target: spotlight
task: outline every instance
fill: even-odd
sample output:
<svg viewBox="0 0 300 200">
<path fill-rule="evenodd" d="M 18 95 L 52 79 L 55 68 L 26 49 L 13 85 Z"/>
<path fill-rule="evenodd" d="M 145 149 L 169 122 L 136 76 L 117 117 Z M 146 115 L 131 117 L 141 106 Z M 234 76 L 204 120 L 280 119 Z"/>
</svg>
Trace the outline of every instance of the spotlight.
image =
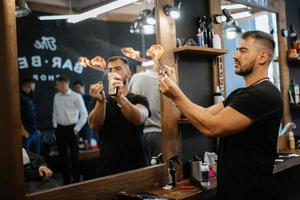
<svg viewBox="0 0 300 200">
<path fill-rule="evenodd" d="M 238 26 L 237 26 L 235 21 L 234 21 L 230 24 L 225 26 L 224 30 L 225 36 L 225 38 L 230 39 L 228 40 L 234 39 L 238 37 L 242 34 L 243 30 Z"/>
<path fill-rule="evenodd" d="M 146 17 L 146 22 L 151 25 L 155 25 L 156 24 L 155 13 L 155 8 L 153 8 L 153 9 L 149 15 L 147 16 Z"/>
<path fill-rule="evenodd" d="M 29 9 L 27 4 L 25 0 L 16 0 L 15 3 L 15 9 L 16 17 L 23 17 L 29 15 L 31 13 L 31 9 Z"/>
<path fill-rule="evenodd" d="M 178 19 L 180 16 L 181 1 L 177 0 L 176 2 L 175 0 L 174 7 L 170 5 L 168 5 L 164 6 L 164 11 L 167 16 L 170 16 L 175 19 Z"/>
<path fill-rule="evenodd" d="M 234 20 L 231 14 L 227 9 L 223 9 L 222 12 L 223 14 L 226 18 L 226 22 L 228 23 L 232 23 Z"/>
</svg>

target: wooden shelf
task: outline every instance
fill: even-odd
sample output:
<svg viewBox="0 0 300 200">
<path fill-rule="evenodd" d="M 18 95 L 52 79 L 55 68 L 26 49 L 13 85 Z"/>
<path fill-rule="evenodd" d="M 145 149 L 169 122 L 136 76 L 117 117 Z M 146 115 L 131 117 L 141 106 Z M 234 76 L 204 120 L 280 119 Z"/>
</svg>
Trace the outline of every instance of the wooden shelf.
<svg viewBox="0 0 300 200">
<path fill-rule="evenodd" d="M 192 46 L 182 46 L 174 49 L 174 53 L 195 53 L 209 55 L 214 56 L 218 56 L 226 54 L 229 52 L 227 49 L 219 49 L 206 47 Z"/>
</svg>

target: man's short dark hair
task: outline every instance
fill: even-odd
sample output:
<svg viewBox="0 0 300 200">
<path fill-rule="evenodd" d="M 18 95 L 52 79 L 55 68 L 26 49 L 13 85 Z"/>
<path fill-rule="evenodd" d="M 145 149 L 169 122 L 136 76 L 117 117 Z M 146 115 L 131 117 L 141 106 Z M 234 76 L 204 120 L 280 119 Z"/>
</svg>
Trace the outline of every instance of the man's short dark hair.
<svg viewBox="0 0 300 200">
<path fill-rule="evenodd" d="M 275 48 L 275 42 L 273 38 L 270 34 L 266 33 L 267 32 L 260 31 L 254 30 L 256 31 L 249 31 L 242 34 L 241 38 L 244 39 L 248 38 L 252 38 L 260 42 L 268 48 L 272 54 L 272 55 L 269 56 L 273 57 L 274 52 Z"/>
<path fill-rule="evenodd" d="M 56 78 L 56 81 L 60 82 L 64 82 L 69 83 L 69 79 L 67 77 L 63 76 L 60 76 Z"/>
<path fill-rule="evenodd" d="M 73 86 L 78 85 L 78 84 L 82 86 L 83 88 L 84 84 L 81 80 L 78 80 L 73 82 Z"/>
<path fill-rule="evenodd" d="M 21 81 L 21 85 L 23 86 L 27 84 L 33 83 L 36 84 L 37 82 L 35 79 L 31 78 L 25 78 Z"/>
<path fill-rule="evenodd" d="M 124 64 L 129 65 L 128 59 L 122 56 L 113 56 L 108 59 L 108 63 L 113 62 L 119 60 L 121 60 Z"/>
</svg>

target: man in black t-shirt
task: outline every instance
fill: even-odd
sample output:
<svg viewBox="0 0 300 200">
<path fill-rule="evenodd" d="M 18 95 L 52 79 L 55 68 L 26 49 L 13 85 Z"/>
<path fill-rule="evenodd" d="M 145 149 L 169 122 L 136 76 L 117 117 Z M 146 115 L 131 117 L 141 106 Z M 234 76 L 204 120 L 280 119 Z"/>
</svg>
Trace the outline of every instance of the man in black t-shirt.
<svg viewBox="0 0 300 200">
<path fill-rule="evenodd" d="M 115 56 L 110 58 L 108 61 L 108 75 L 112 81 L 111 83 L 113 87 L 118 89 L 115 97 L 110 96 L 105 99 L 102 83 L 98 83 L 90 86 L 90 95 L 96 99 L 96 103 L 94 109 L 90 112 L 89 121 L 90 127 L 99 132 L 99 136 L 101 139 L 101 144 L 99 162 L 97 175 L 102 176 L 109 175 L 138 168 L 143 167 L 148 165 L 148 160 L 142 138 L 144 123 L 150 115 L 149 104 L 145 97 L 128 92 L 128 80 L 131 74 L 129 68 L 127 58 Z"/>
<path fill-rule="evenodd" d="M 235 69 L 235 73 L 243 77 L 245 81 L 246 87 L 236 90 L 229 95 L 225 101 L 207 108 L 196 105 L 187 98 L 175 83 L 176 79 L 175 73 L 173 68 L 167 68 L 167 75 L 160 78 L 160 90 L 173 101 L 192 124 L 202 133 L 208 137 L 219 137 L 218 169 L 217 178 L 218 183 L 217 190 L 217 199 L 224 200 L 272 200 L 278 197 L 277 193 L 278 189 L 273 176 L 273 167 L 276 156 L 276 150 L 278 135 L 278 131 L 283 111 L 282 99 L 279 91 L 268 79 L 268 67 L 273 58 L 275 44 L 273 39 L 269 34 L 259 31 L 251 31 L 243 34 L 240 44 L 234 56 Z"/>
</svg>

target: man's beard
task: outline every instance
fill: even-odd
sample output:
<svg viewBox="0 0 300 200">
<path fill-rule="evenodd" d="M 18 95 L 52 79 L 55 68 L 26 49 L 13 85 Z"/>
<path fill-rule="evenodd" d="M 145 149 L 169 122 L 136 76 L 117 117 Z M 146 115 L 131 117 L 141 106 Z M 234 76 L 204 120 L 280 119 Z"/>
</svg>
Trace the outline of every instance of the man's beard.
<svg viewBox="0 0 300 200">
<path fill-rule="evenodd" d="M 249 63 L 242 68 L 242 67 L 237 71 L 236 69 L 235 73 L 238 75 L 243 76 L 247 76 L 253 72 L 253 68 L 254 68 L 255 61 L 253 61 Z"/>
</svg>

